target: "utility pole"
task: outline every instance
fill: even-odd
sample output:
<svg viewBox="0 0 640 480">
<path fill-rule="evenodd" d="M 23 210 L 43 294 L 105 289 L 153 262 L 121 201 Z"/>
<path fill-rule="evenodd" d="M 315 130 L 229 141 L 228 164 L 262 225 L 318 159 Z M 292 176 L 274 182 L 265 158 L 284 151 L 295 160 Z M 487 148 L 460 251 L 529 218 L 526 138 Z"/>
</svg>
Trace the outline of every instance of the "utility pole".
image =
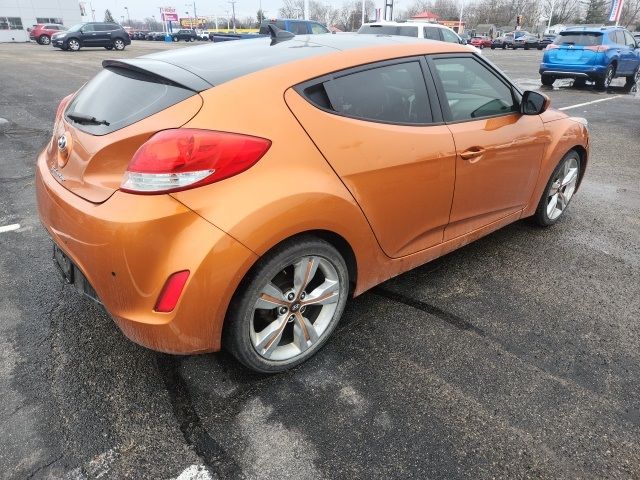
<svg viewBox="0 0 640 480">
<path fill-rule="evenodd" d="M 461 4 L 459 21 L 458 30 L 458 35 L 461 35 L 462 33 L 462 21 L 464 9 L 464 0 L 461 0 Z"/>
<path fill-rule="evenodd" d="M 303 16 L 305 20 L 309 20 L 309 0 L 304 0 L 304 9 Z"/>
<path fill-rule="evenodd" d="M 232 6 L 232 18 L 233 28 L 233 32 L 236 33 L 236 27 L 235 8 L 235 3 L 237 3 L 237 0 L 231 0 L 227 3 L 230 3 Z"/>
<path fill-rule="evenodd" d="M 128 7 L 125 6 L 124 9 L 126 10 L 127 16 L 128 25 L 131 26 L 130 14 L 129 11 Z"/>
<path fill-rule="evenodd" d="M 361 26 L 364 25 L 365 21 L 365 1 L 367 0 L 362 0 L 362 13 Z"/>
<path fill-rule="evenodd" d="M 551 6 L 551 10 L 548 21 L 547 30 L 549 30 L 550 29 L 553 16 L 553 13 L 555 5 L 555 0 L 553 0 Z"/>
</svg>

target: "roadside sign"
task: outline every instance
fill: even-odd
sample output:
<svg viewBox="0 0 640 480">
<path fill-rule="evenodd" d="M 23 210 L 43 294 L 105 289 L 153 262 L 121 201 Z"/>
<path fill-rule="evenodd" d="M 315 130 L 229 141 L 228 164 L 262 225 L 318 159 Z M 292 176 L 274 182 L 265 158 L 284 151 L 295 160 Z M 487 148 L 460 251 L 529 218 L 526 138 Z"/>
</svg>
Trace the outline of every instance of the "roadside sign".
<svg viewBox="0 0 640 480">
<path fill-rule="evenodd" d="M 176 23 L 179 19 L 178 14 L 175 9 L 176 8 L 170 7 L 162 7 L 161 10 L 161 16 L 163 21 L 176 21 Z"/>
</svg>

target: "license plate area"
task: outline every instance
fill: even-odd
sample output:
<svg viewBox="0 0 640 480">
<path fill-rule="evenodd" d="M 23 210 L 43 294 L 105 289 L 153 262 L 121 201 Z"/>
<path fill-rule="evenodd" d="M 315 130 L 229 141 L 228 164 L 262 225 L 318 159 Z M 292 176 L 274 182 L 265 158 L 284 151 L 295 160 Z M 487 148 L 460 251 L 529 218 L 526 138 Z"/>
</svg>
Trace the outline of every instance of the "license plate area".
<svg viewBox="0 0 640 480">
<path fill-rule="evenodd" d="M 54 243 L 53 246 L 53 260 L 64 279 L 66 283 L 73 284 L 78 292 L 96 302 L 102 304 L 98 297 L 96 292 L 83 273 L 61 249 Z"/>
</svg>

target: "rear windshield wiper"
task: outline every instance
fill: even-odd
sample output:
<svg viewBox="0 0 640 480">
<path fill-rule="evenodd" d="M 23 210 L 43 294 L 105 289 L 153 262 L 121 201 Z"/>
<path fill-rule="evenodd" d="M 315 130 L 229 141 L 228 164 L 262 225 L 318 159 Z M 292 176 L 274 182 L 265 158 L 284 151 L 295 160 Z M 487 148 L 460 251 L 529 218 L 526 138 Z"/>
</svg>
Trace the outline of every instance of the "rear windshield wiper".
<svg viewBox="0 0 640 480">
<path fill-rule="evenodd" d="M 94 117 L 88 115 L 77 113 L 69 113 L 66 117 L 77 123 L 81 124 L 102 125 L 108 126 L 111 124 L 105 120 L 99 120 Z"/>
</svg>

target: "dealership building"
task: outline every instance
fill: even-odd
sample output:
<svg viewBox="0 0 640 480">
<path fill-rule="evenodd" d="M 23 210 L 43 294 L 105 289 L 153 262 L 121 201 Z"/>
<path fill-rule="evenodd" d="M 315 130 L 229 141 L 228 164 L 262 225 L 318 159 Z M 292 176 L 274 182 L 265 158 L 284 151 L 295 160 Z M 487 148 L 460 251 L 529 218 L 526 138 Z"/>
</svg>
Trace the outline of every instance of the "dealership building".
<svg viewBox="0 0 640 480">
<path fill-rule="evenodd" d="M 24 42 L 29 40 L 28 29 L 39 23 L 57 23 L 70 27 L 82 21 L 81 10 L 78 0 L 0 0 L 0 42 Z"/>
</svg>

